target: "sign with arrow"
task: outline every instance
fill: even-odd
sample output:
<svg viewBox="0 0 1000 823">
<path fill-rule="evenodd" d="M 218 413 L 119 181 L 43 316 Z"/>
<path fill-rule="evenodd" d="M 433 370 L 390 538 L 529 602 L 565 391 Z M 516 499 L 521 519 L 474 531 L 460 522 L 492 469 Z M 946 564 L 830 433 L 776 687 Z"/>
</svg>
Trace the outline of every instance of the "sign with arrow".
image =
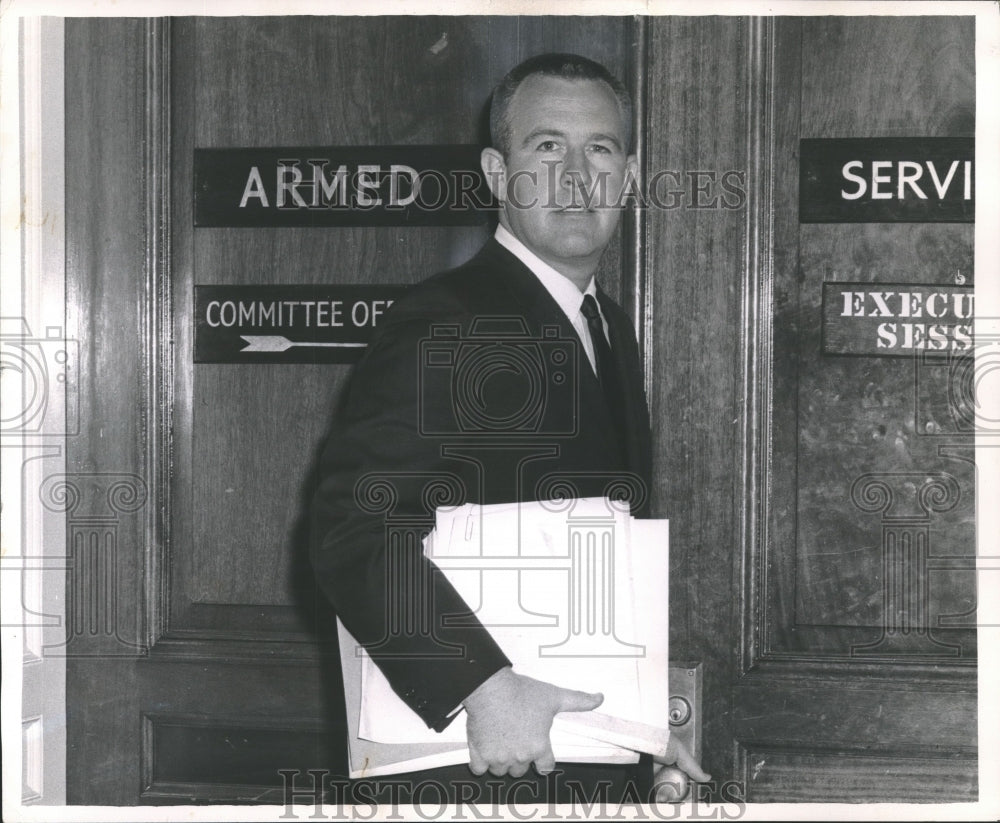
<svg viewBox="0 0 1000 823">
<path fill-rule="evenodd" d="M 387 285 L 305 285 L 215 286 L 195 286 L 195 363 L 353 363 L 359 359 L 381 318 L 406 287 Z"/>
</svg>

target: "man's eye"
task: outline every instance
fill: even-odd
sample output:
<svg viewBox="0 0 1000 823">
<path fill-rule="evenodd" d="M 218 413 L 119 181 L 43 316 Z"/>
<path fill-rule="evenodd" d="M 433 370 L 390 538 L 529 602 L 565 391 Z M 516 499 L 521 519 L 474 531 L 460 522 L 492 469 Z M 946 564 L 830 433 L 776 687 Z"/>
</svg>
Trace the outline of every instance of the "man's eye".
<svg viewBox="0 0 1000 823">
<path fill-rule="evenodd" d="M 550 151 L 554 151 L 558 148 L 558 144 L 554 141 L 551 140 L 547 140 L 540 143 L 538 147 L 539 150 L 547 152 Z"/>
<path fill-rule="evenodd" d="M 600 154 L 611 154 L 611 148 L 605 145 L 599 144 L 594 144 L 592 147 L 592 152 Z"/>
</svg>

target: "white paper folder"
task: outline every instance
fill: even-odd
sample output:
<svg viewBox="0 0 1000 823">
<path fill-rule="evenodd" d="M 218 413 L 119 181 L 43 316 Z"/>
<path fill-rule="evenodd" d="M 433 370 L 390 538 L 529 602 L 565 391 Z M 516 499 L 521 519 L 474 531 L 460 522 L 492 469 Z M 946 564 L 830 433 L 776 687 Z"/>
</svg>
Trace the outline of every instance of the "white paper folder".
<svg viewBox="0 0 1000 823">
<path fill-rule="evenodd" d="M 438 511 L 434 530 L 424 542 L 424 551 L 454 586 L 511 661 L 516 672 L 564 687 L 605 694 L 604 703 L 594 712 L 558 714 L 552 728 L 553 750 L 559 762 L 635 763 L 639 753 L 664 754 L 669 737 L 668 644 L 668 525 L 666 520 L 634 520 L 620 505 L 599 497 L 585 499 L 485 506 L 469 505 Z M 340 624 L 340 644 L 348 713 L 352 777 L 382 775 L 468 762 L 464 711 L 440 734 L 433 731 L 396 695 L 378 668 Z"/>
</svg>

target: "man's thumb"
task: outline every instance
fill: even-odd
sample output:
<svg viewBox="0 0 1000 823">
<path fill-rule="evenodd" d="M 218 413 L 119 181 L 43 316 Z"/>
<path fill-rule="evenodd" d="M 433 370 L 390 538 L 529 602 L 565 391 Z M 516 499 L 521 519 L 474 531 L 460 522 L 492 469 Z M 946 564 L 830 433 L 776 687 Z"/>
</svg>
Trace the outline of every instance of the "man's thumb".
<svg viewBox="0 0 1000 823">
<path fill-rule="evenodd" d="M 579 691 L 564 689 L 560 689 L 557 711 L 589 711 L 595 709 L 603 703 L 604 695 L 600 693 L 590 693 Z"/>
</svg>

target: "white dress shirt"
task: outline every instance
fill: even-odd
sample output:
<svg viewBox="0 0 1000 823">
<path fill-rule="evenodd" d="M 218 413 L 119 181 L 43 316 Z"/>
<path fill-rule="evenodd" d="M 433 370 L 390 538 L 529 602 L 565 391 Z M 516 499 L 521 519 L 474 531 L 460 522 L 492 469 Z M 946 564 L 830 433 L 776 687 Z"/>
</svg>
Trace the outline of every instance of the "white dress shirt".
<svg viewBox="0 0 1000 823">
<path fill-rule="evenodd" d="M 583 292 L 568 278 L 560 273 L 536 255 L 502 225 L 498 225 L 495 235 L 496 240 L 518 258 L 538 279 L 562 310 L 578 334 L 591 366 L 596 375 L 596 364 L 594 348 L 586 318 L 582 313 L 581 309 L 585 294 L 593 295 L 600 311 L 600 304 L 597 300 L 595 278 L 591 277 L 587 287 Z M 601 312 L 602 322 L 606 338 L 608 330 L 606 320 Z"/>
</svg>

